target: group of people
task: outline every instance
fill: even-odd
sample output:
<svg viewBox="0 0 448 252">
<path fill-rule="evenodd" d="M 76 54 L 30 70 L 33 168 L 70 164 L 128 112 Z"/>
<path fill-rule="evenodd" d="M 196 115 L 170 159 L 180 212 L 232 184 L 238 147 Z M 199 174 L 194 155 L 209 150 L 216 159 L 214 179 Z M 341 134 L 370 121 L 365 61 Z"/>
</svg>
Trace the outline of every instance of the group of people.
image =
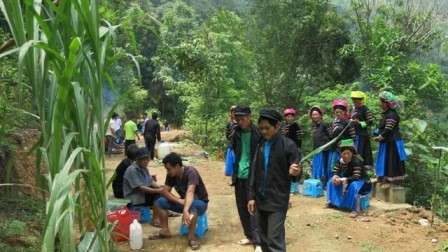
<svg viewBox="0 0 448 252">
<path fill-rule="evenodd" d="M 241 245 L 253 245 L 255 251 L 286 251 L 285 232 L 285 221 L 289 205 L 292 185 L 299 181 L 302 171 L 301 161 L 303 132 L 295 121 L 296 111 L 290 107 L 281 113 L 273 108 L 260 109 L 257 124 L 253 121 L 251 107 L 244 105 L 238 105 L 231 108 L 231 114 L 225 131 L 232 159 L 231 185 L 234 189 L 237 210 L 245 237 L 237 242 Z M 378 129 L 373 131 L 373 138 L 370 137 L 369 127 L 373 125 L 374 120 L 372 114 L 365 104 L 366 95 L 361 91 L 351 92 L 353 107 L 350 111 L 346 100 L 335 100 L 333 104 L 334 120 L 328 125 L 323 119 L 323 109 L 318 106 L 312 106 L 309 113 L 312 123 L 313 148 L 321 150 L 312 157 L 312 176 L 323 181 L 326 186 L 327 203 L 325 207 L 343 207 L 352 209 L 351 217 L 356 217 L 360 212 L 360 198 L 372 191 L 372 183 L 366 171 L 375 166 L 376 175 L 383 183 L 383 188 L 389 188 L 389 183 L 405 177 L 404 161 L 406 157 L 399 129 L 400 119 L 396 110 L 400 102 L 397 96 L 385 91 L 380 93 L 379 98 L 382 111 Z M 208 194 L 201 176 L 195 168 L 183 165 L 181 157 L 175 153 L 171 153 L 162 160 L 167 172 L 165 184 L 161 185 L 150 175 L 147 166 L 152 154 L 145 148 L 139 148 L 132 144 L 127 149 L 127 159 L 122 162 L 117 169 L 117 180 L 120 167 L 126 167 L 122 177 L 123 196 L 131 199 L 133 206 L 154 206 L 153 225 L 161 227 L 161 230 L 150 235 L 149 239 L 162 239 L 172 237 L 168 225 L 168 216 L 172 213 L 180 213 L 184 224 L 189 227 L 188 244 L 194 250 L 199 249 L 201 244 L 194 234 L 197 218 L 207 210 Z M 372 139 L 381 143 L 374 166 L 370 143 Z M 171 192 L 173 187 L 180 197 L 176 197 Z"/>
<path fill-rule="evenodd" d="M 296 142 L 282 135 L 282 125 L 283 117 L 281 113 L 273 108 L 262 108 L 256 125 L 252 120 L 252 112 L 250 107 L 243 105 L 238 105 L 231 108 L 231 117 L 226 129 L 226 134 L 231 152 L 234 153 L 232 179 L 231 184 L 234 188 L 237 209 L 245 237 L 237 242 L 241 245 L 253 245 L 256 252 L 265 251 L 286 251 L 285 234 L 285 220 L 289 203 L 291 183 L 295 183 L 301 173 L 301 151 Z M 301 133 L 293 135 L 301 139 Z"/>
<path fill-rule="evenodd" d="M 302 154 L 301 148 L 303 133 L 299 125 L 295 121 L 297 112 L 292 108 L 287 108 L 281 113 L 273 108 L 261 109 L 257 126 L 252 121 L 251 109 L 246 105 L 232 106 L 226 130 L 228 145 L 227 155 L 232 154 L 233 165 L 232 180 L 230 185 L 234 186 L 236 205 L 245 238 L 237 242 L 242 245 L 253 245 L 256 251 L 286 251 L 284 223 L 293 186 L 300 178 L 302 168 L 300 162 Z M 350 217 L 357 217 L 361 211 L 360 206 L 361 197 L 369 194 L 372 189 L 372 183 L 366 171 L 375 167 L 375 173 L 378 181 L 383 183 L 381 188 L 387 189 L 393 181 L 404 179 L 406 155 L 399 128 L 400 119 L 396 110 L 400 103 L 399 98 L 391 93 L 383 90 L 379 95 L 380 106 L 382 110 L 380 121 L 371 138 L 370 128 L 374 123 L 374 118 L 366 104 L 366 94 L 360 91 L 351 92 L 353 108 L 349 108 L 347 100 L 334 100 L 332 105 L 334 118 L 330 124 L 323 121 L 323 109 L 319 106 L 312 106 L 309 113 L 312 123 L 313 148 L 321 150 L 312 158 L 312 178 L 321 179 L 326 188 L 327 204 L 323 207 L 351 208 Z M 375 165 L 372 155 L 371 140 L 379 141 L 379 149 Z"/>
<path fill-rule="evenodd" d="M 164 157 L 162 161 L 167 173 L 164 185 L 157 182 L 157 178 L 150 173 L 148 167 L 150 160 L 150 154 L 147 148 L 143 147 L 139 147 L 135 144 L 131 144 L 127 150 L 127 158 L 122 161 L 118 166 L 116 170 L 116 176 L 113 182 L 113 189 L 115 197 L 128 198 L 131 200 L 131 208 L 138 209 L 141 207 L 153 207 L 153 216 L 150 224 L 161 229 L 161 230 L 149 235 L 149 239 L 163 239 L 171 237 L 171 232 L 168 225 L 168 217 L 173 217 L 182 216 L 182 220 L 183 224 L 189 227 L 188 242 L 192 250 L 200 249 L 201 241 L 195 238 L 195 228 L 198 217 L 206 212 L 208 204 L 208 194 L 203 181 L 197 170 L 193 167 L 189 166 L 184 166 L 180 155 L 173 152 Z M 173 187 L 180 197 L 175 196 L 172 191 Z"/>
<path fill-rule="evenodd" d="M 314 178 L 323 180 L 326 184 L 327 194 L 327 203 L 324 207 L 342 207 L 352 209 L 350 217 L 357 217 L 360 212 L 360 198 L 370 193 L 372 189 L 372 183 L 366 171 L 375 167 L 376 181 L 382 182 L 381 189 L 387 189 L 394 181 L 404 179 L 406 155 L 399 128 L 400 119 L 396 109 L 401 103 L 398 97 L 388 91 L 384 91 L 379 94 L 380 107 L 382 111 L 378 128 L 372 131 L 372 138 L 369 129 L 374 124 L 374 118 L 366 104 L 366 94 L 360 91 L 352 91 L 351 96 L 353 107 L 350 111 L 345 100 L 334 100 L 333 105 L 333 110 L 335 117 L 329 125 L 323 119 L 323 110 L 318 106 L 313 106 L 310 111 L 310 116 L 313 122 L 312 131 L 314 148 L 325 147 L 322 151 L 313 157 L 312 166 L 312 174 Z M 371 140 L 379 141 L 379 149 L 375 165 L 372 156 Z M 335 140 L 333 144 L 326 146 L 331 140 Z"/>
<path fill-rule="evenodd" d="M 136 122 L 136 115 L 130 115 L 128 120 L 125 124 L 122 131 L 121 120 L 118 114 L 114 112 L 108 124 L 106 131 L 106 143 L 107 148 L 106 152 L 108 156 L 111 156 L 113 148 L 120 144 L 124 139 L 124 145 L 125 155 L 127 154 L 127 150 L 130 145 L 136 143 L 136 139 L 140 140 L 139 129 Z M 142 119 L 139 124 L 143 122 L 141 129 L 142 129 L 141 133 L 143 136 L 145 141 L 145 145 L 149 152 L 151 160 L 153 160 L 155 156 L 155 145 L 157 141 L 160 142 L 161 140 L 160 125 L 158 121 L 158 112 L 152 112 L 152 118 L 150 119 L 147 118 L 147 114 L 146 112 L 142 114 Z"/>
</svg>

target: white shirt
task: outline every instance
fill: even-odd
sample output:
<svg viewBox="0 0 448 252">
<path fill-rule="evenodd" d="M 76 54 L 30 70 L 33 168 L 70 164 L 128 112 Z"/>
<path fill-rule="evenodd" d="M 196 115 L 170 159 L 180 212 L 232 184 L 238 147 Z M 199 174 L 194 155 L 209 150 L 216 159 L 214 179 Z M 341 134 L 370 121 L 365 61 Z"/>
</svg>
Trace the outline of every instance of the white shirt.
<svg viewBox="0 0 448 252">
<path fill-rule="evenodd" d="M 114 121 L 114 127 L 115 131 L 120 130 L 122 125 L 122 122 L 120 118 L 116 118 Z"/>
</svg>

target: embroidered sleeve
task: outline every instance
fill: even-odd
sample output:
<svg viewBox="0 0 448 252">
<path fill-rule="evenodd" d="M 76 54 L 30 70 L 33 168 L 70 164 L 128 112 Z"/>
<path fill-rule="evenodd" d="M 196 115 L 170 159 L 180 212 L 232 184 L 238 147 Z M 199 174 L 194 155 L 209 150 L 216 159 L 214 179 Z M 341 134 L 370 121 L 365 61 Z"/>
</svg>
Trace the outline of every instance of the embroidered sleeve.
<svg viewBox="0 0 448 252">
<path fill-rule="evenodd" d="M 298 127 L 296 133 L 297 142 L 297 146 L 300 150 L 302 146 L 302 141 L 303 133 L 300 127 Z"/>
<path fill-rule="evenodd" d="M 396 123 L 397 125 L 397 120 L 394 118 L 393 118 L 390 117 L 385 119 L 385 127 L 383 131 L 384 132 L 381 132 L 380 136 L 382 139 L 386 139 L 390 137 L 393 133 L 395 128 Z"/>
<path fill-rule="evenodd" d="M 358 164 L 356 164 L 353 168 L 353 172 L 352 176 L 347 177 L 347 181 L 350 182 L 357 179 L 361 178 L 361 173 L 362 169 L 360 165 Z"/>
<path fill-rule="evenodd" d="M 343 164 L 339 162 L 338 162 L 333 169 L 333 175 L 335 175 L 339 176 L 341 171 L 342 171 L 342 166 Z"/>
<path fill-rule="evenodd" d="M 365 114 L 366 122 L 365 120 L 366 126 L 363 127 L 363 128 L 367 126 L 372 126 L 374 121 L 374 119 L 372 113 L 371 114 L 370 110 L 366 110 Z"/>
</svg>

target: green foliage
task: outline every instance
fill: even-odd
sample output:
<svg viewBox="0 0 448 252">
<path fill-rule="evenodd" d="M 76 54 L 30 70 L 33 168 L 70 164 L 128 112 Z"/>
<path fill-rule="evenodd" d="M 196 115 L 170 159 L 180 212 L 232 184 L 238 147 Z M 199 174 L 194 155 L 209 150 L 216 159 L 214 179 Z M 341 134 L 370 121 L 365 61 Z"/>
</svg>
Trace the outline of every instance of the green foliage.
<svg viewBox="0 0 448 252">
<path fill-rule="evenodd" d="M 343 46 L 350 43 L 349 28 L 344 19 L 328 1 L 319 0 L 285 1 L 254 1 L 252 8 L 252 31 L 251 41 L 254 48 L 257 66 L 256 80 L 259 86 L 258 94 L 264 103 L 271 106 L 280 107 L 301 106 L 303 98 L 309 95 L 313 95 L 321 90 L 339 83 L 352 82 L 358 75 L 359 67 L 353 55 L 347 54 L 340 55 L 339 51 Z"/>
<path fill-rule="evenodd" d="M 22 235 L 20 234 L 23 234 L 26 228 L 26 223 L 23 222 L 18 220 L 13 220 L 9 222 L 3 227 L 3 228 L 2 236 L 6 236 L 17 237 Z"/>
<path fill-rule="evenodd" d="M 112 227 L 106 220 L 106 180 L 104 170 L 104 146 L 105 125 L 110 116 L 103 117 L 103 85 L 107 85 L 112 91 L 116 90 L 108 71 L 113 68 L 115 62 L 126 54 L 115 54 L 111 42 L 116 27 L 99 20 L 98 1 L 60 1 L 57 7 L 50 1 L 45 1 L 44 5 L 39 2 L 12 0 L 0 0 L 0 8 L 9 24 L 17 47 L 0 55 L 4 57 L 19 52 L 18 63 L 18 83 L 26 82 L 30 88 L 39 119 L 41 135 L 36 145 L 37 154 L 36 159 L 37 169 L 36 174 L 42 174 L 41 166 L 44 162 L 48 172 L 45 177 L 50 193 L 46 206 L 45 224 L 42 234 L 41 251 L 75 251 L 74 225 L 76 220 L 80 232 L 84 233 L 87 229 L 95 231 L 97 241 L 105 251 L 111 250 L 109 240 Z M 98 123 L 98 132 L 93 130 Z"/>
</svg>

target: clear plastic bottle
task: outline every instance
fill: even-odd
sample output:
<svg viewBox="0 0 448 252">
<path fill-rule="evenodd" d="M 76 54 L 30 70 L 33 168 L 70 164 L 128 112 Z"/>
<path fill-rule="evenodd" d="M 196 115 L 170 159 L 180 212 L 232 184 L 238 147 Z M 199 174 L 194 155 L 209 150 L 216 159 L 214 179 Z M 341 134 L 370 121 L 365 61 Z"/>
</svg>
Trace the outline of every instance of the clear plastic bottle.
<svg viewBox="0 0 448 252">
<path fill-rule="evenodd" d="M 140 223 L 135 219 L 134 218 L 133 223 L 130 224 L 130 246 L 132 250 L 141 249 L 142 247 L 142 227 Z"/>
</svg>

